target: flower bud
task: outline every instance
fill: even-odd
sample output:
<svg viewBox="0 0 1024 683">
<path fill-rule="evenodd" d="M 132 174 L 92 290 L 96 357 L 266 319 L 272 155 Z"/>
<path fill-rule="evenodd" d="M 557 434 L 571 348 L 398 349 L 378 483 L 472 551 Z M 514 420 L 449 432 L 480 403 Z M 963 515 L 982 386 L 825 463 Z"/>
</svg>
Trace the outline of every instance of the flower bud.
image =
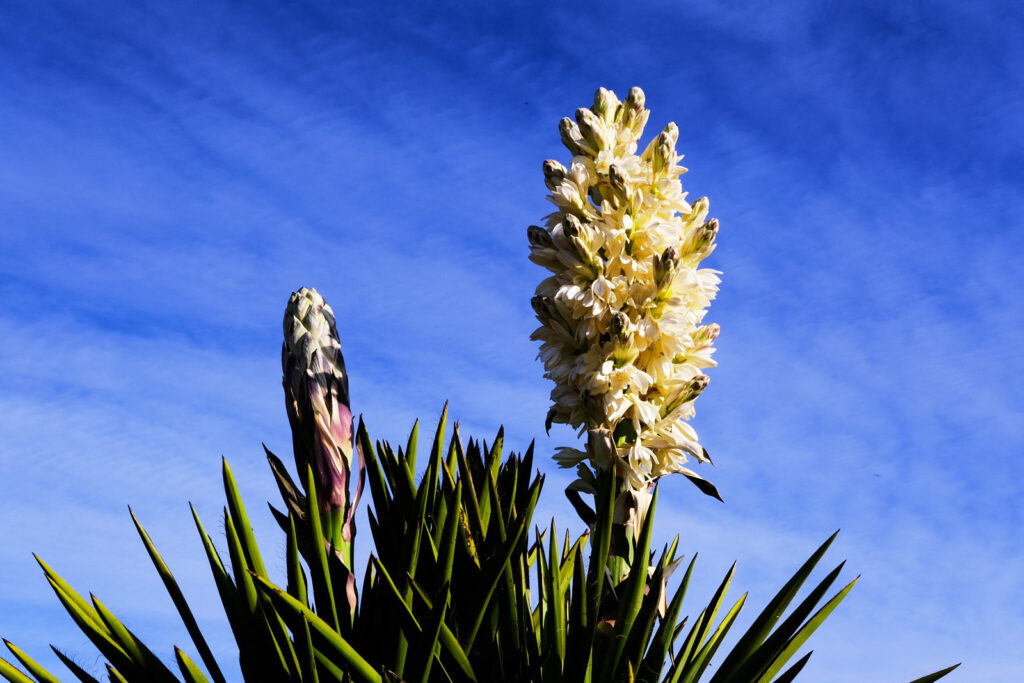
<svg viewBox="0 0 1024 683">
<path fill-rule="evenodd" d="M 577 123 L 580 131 L 584 139 L 596 152 L 609 148 L 607 130 L 603 122 L 594 112 L 589 109 L 583 108 L 578 108 L 575 114 Z"/>
<path fill-rule="evenodd" d="M 583 137 L 577 125 L 569 117 L 565 117 L 560 121 L 559 130 L 562 142 L 574 157 L 583 153 L 582 143 Z"/>
<path fill-rule="evenodd" d="M 531 298 L 531 305 L 537 317 L 541 324 L 563 337 L 567 341 L 571 342 L 574 341 L 573 329 L 564 318 L 559 311 L 555 302 L 551 297 L 544 295 L 537 295 Z"/>
<path fill-rule="evenodd" d="M 620 103 L 614 92 L 601 87 L 595 92 L 595 99 L 592 111 L 606 123 L 612 123 Z"/>
<path fill-rule="evenodd" d="M 670 122 L 655 138 L 651 140 L 641 156 L 642 160 L 654 162 L 656 150 L 661 146 L 671 149 L 673 153 L 678 139 L 678 128 L 674 122 Z"/>
<path fill-rule="evenodd" d="M 659 256 L 654 256 L 654 277 L 656 286 L 658 290 L 663 289 L 666 285 L 670 284 L 679 262 L 679 257 L 676 249 L 670 246 Z"/>
<path fill-rule="evenodd" d="M 675 162 L 675 145 L 678 132 L 674 123 L 670 123 L 668 127 L 656 138 L 656 142 L 652 156 L 652 166 L 655 176 L 659 177 L 665 170 L 670 168 Z M 669 128 L 673 129 L 674 135 L 670 132 Z"/>
<path fill-rule="evenodd" d="M 332 309 L 315 290 L 303 288 L 291 295 L 284 317 L 284 341 L 282 351 L 282 361 L 287 410 L 293 434 L 294 456 L 301 480 L 308 466 L 312 466 L 318 499 L 327 511 L 335 509 L 344 511 L 348 506 L 348 482 L 351 471 L 353 451 L 353 423 L 349 404 L 348 381 Z"/>
<path fill-rule="evenodd" d="M 698 375 L 688 382 L 683 384 L 673 392 L 663 405 L 661 413 L 663 418 L 669 415 L 681 406 L 697 398 L 704 390 L 708 386 L 710 378 L 705 375 Z"/>
<path fill-rule="evenodd" d="M 567 174 L 567 170 L 562 164 L 557 161 L 548 159 L 543 163 L 543 171 L 545 180 L 545 184 L 548 189 L 554 191 L 558 185 Z"/>
<path fill-rule="evenodd" d="M 683 252 L 686 256 L 688 261 L 699 261 L 709 255 L 713 248 L 713 242 L 717 234 L 719 227 L 719 223 L 717 219 L 710 219 L 690 232 L 683 247 Z"/>
<path fill-rule="evenodd" d="M 528 241 L 532 249 L 549 249 L 554 248 L 554 243 L 551 235 L 547 229 L 534 225 L 530 225 L 527 230 Z"/>
<path fill-rule="evenodd" d="M 697 328 L 694 332 L 692 338 L 695 347 L 704 347 L 713 343 L 717 338 L 720 332 L 720 327 L 717 323 L 713 323 Z"/>
<path fill-rule="evenodd" d="M 620 109 L 619 118 L 622 126 L 635 131 L 636 125 L 642 119 L 645 123 L 646 119 L 643 115 L 645 103 L 645 95 L 641 88 L 637 87 L 632 87 L 627 98 Z M 641 128 L 644 123 L 640 123 Z"/>
<path fill-rule="evenodd" d="M 685 216 L 686 222 L 690 224 L 698 224 L 704 222 L 709 211 L 709 201 L 707 197 L 701 197 L 691 204 L 691 212 Z"/>
<path fill-rule="evenodd" d="M 618 208 L 629 201 L 629 193 L 628 180 L 619 167 L 615 164 L 610 164 L 608 174 L 608 181 L 611 186 L 612 192 L 614 198 L 612 203 Z"/>
<path fill-rule="evenodd" d="M 679 132 L 677 124 L 674 122 L 669 122 L 660 135 L 665 136 L 668 143 L 672 145 L 673 149 L 677 145 Z"/>
</svg>

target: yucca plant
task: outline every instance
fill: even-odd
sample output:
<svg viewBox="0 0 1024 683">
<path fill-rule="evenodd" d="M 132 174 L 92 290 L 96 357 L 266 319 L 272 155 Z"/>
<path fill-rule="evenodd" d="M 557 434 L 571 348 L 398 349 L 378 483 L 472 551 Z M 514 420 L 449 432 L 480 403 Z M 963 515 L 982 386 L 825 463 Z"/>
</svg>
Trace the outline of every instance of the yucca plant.
<svg viewBox="0 0 1024 683">
<path fill-rule="evenodd" d="M 222 462 L 227 504 L 223 515 L 229 556 L 225 564 L 193 509 L 196 525 L 238 647 L 242 675 L 248 681 L 644 681 L 673 682 L 702 680 L 743 604 L 745 595 L 725 609 L 732 568 L 708 603 L 691 617 L 680 617 L 695 562 L 691 558 L 679 586 L 669 599 L 667 581 L 679 564 L 678 537 L 648 565 L 657 491 L 633 550 L 634 563 L 623 580 L 614 583 L 606 567 L 614 507 L 599 499 L 596 508 L 605 512 L 593 531 L 574 539 L 559 537 L 554 521 L 544 532 L 532 527 L 532 514 L 544 480 L 533 471 L 533 449 L 502 459 L 502 432 L 490 446 L 471 439 L 463 448 L 457 428 L 446 445 L 446 409 L 435 431 L 423 476 L 416 482 L 418 424 L 402 449 L 378 442 L 375 448 L 362 422 L 357 431 L 358 449 L 365 461 L 373 502 L 370 525 L 376 551 L 367 564 L 353 624 L 345 623 L 344 580 L 331 573 L 316 495 L 306 496 L 301 526 L 294 511 L 287 514 L 287 585 L 278 585 L 268 576 L 229 465 Z M 172 648 L 179 671 L 174 672 L 96 598 L 86 601 L 41 559 L 44 575 L 71 616 L 105 658 L 110 681 L 225 681 L 223 672 L 206 642 L 177 583 L 135 514 L 132 519 L 193 641 L 201 666 L 179 647 Z M 835 537 L 828 539 L 797 571 L 717 666 L 711 681 L 789 681 L 806 665 L 810 652 L 792 661 L 805 641 L 851 589 L 855 580 L 825 600 L 842 567 L 841 563 L 786 612 Z M 12 682 L 59 680 L 8 641 L 8 647 L 28 674 L 0 659 L 0 673 Z M 96 680 L 62 652 L 54 649 L 78 681 Z M 606 477 L 601 495 L 610 501 L 614 488 Z M 279 459 L 268 453 L 275 473 L 284 471 Z M 918 681 L 935 680 L 950 669 Z"/>
<path fill-rule="evenodd" d="M 636 145 L 648 117 L 642 91 L 635 87 L 624 102 L 600 88 L 592 107 L 561 123 L 562 138 L 574 157 L 568 167 L 548 160 L 543 173 L 557 211 L 527 232 L 533 261 L 551 270 L 533 300 L 546 375 L 555 382 L 547 423 L 571 424 L 587 436 L 585 449 L 560 448 L 554 458 L 580 474 L 566 492 L 587 528 L 580 537 L 560 536 L 554 519 L 543 532 L 532 520 L 544 479 L 534 468 L 534 447 L 504 456 L 502 430 L 491 443 L 461 439 L 457 422 L 448 437 L 447 405 L 422 456 L 417 422 L 403 448 L 372 440 L 362 419 L 354 430 L 348 383 L 333 311 L 314 289 L 294 292 L 285 313 L 282 371 L 296 472 L 268 449 L 266 454 L 284 505 L 270 510 L 286 536 L 286 575 L 282 583 L 269 576 L 229 465 L 221 463 L 226 499 L 223 515 L 228 557 L 222 559 L 193 507 L 192 514 L 237 648 L 239 668 L 246 681 L 573 682 L 748 683 L 793 680 L 811 657 L 801 647 L 851 590 L 856 579 L 832 593 L 843 563 L 800 595 L 836 535 L 816 550 L 713 666 L 747 596 L 727 602 L 733 568 L 700 611 L 682 617 L 694 559 L 672 592 L 668 582 L 683 562 L 678 537 L 657 554 L 651 548 L 660 477 L 679 472 L 716 499 L 718 490 L 685 464 L 688 457 L 707 464 L 711 459 L 686 421 L 706 384 L 717 327 L 702 320 L 717 289 L 718 273 L 697 267 L 713 249 L 719 222 L 707 218 L 707 199 L 688 204 L 680 186 L 675 124 L 669 124 L 639 156 Z M 175 672 L 94 596 L 87 601 L 40 558 L 46 579 L 67 611 L 103 656 L 110 681 L 227 681 L 182 592 L 140 521 L 131 513 L 137 530 L 194 644 L 196 659 L 174 646 Z M 372 499 L 369 524 L 374 549 L 363 572 L 356 572 L 354 514 L 366 482 Z M 0 675 L 15 682 L 59 680 L 18 647 L 5 641 L 24 671 L 0 658 Z M 97 680 L 64 653 L 53 649 L 78 681 Z M 954 666 L 914 682 L 937 681 Z"/>
<path fill-rule="evenodd" d="M 304 486 L 297 486 L 279 458 L 266 452 L 289 512 L 274 515 L 286 527 L 287 577 L 283 587 L 269 577 L 229 465 L 222 462 L 225 495 L 224 524 L 229 557 L 223 561 L 193 508 L 193 517 L 239 651 L 239 664 L 245 680 L 306 681 L 700 681 L 743 605 L 743 597 L 721 616 L 732 569 L 710 601 L 693 619 L 680 618 L 694 562 L 690 560 L 681 583 L 669 601 L 667 581 L 680 562 L 677 539 L 652 562 L 650 548 L 657 492 L 626 561 L 627 575 L 616 582 L 609 570 L 616 484 L 610 472 L 600 476 L 592 528 L 576 539 L 560 538 L 554 522 L 543 532 L 533 527 L 532 515 L 544 481 L 533 468 L 533 448 L 504 458 L 501 430 L 491 445 L 470 439 L 464 447 L 456 426 L 446 444 L 447 407 L 438 423 L 417 483 L 418 423 L 403 448 L 372 441 L 362 420 L 356 431 L 356 452 L 364 464 L 373 502 L 369 525 L 375 548 L 364 573 L 354 616 L 348 621 L 347 575 L 332 567 L 333 545 L 321 517 L 313 466 L 307 463 Z M 178 672 L 170 668 L 95 597 L 88 602 L 40 559 L 45 577 L 71 616 L 106 659 L 107 676 L 113 681 L 225 681 L 225 676 L 207 644 L 178 585 L 138 518 L 132 519 L 188 631 L 202 667 L 179 647 L 173 649 Z M 713 681 L 789 680 L 806 664 L 808 653 L 784 670 L 807 638 L 852 588 L 852 583 L 819 606 L 837 577 L 841 564 L 807 594 L 785 619 L 781 618 L 829 546 L 831 537 L 794 575 L 718 666 Z M 0 659 L 0 671 L 9 681 L 58 681 L 13 644 L 7 645 L 28 674 Z M 54 649 L 78 681 L 96 680 L 62 652 Z"/>
</svg>

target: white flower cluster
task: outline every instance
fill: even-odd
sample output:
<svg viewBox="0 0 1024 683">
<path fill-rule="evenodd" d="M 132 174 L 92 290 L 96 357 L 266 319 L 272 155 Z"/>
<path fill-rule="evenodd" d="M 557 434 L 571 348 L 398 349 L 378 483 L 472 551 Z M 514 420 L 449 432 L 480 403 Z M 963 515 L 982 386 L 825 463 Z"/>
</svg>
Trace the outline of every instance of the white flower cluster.
<svg viewBox="0 0 1024 683">
<path fill-rule="evenodd" d="M 610 90 L 598 89 L 593 107 L 577 109 L 575 122 L 565 117 L 559 126 L 563 142 L 574 156 L 568 168 L 554 160 L 544 162 L 545 183 L 558 210 L 547 218 L 547 227 L 529 227 L 530 259 L 553 273 L 539 284 L 532 305 L 542 325 L 531 338 L 542 341 L 539 354 L 549 378 L 555 382 L 548 422 L 565 423 L 582 430 L 605 430 L 616 438 L 620 474 L 639 490 L 665 474 L 679 472 L 700 479 L 683 465 L 690 455 L 700 461 L 710 460 L 687 420 L 694 415 L 693 402 L 709 383 L 703 369 L 716 365 L 711 357 L 719 326 L 701 324 L 719 283 L 718 271 L 698 267 L 713 250 L 719 222 L 708 218 L 707 198 L 689 204 L 678 177 L 687 170 L 677 164 L 683 157 L 675 152 L 679 128 L 672 122 L 638 155 L 637 144 L 649 115 L 642 90 L 633 88 L 623 103 Z M 587 452 L 564 447 L 555 458 L 567 468 L 588 459 Z M 592 454 L 588 457 L 600 469 L 609 465 Z"/>
</svg>

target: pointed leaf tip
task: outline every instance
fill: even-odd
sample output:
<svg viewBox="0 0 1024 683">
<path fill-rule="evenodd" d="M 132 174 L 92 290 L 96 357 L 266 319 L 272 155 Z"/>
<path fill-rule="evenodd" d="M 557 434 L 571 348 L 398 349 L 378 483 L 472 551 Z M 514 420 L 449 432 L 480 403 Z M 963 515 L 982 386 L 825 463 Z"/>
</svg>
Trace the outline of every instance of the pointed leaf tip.
<svg viewBox="0 0 1024 683">
<path fill-rule="evenodd" d="M 931 683 L 942 678 L 956 669 L 962 664 L 958 663 L 954 665 L 915 680 L 910 683 Z"/>
</svg>

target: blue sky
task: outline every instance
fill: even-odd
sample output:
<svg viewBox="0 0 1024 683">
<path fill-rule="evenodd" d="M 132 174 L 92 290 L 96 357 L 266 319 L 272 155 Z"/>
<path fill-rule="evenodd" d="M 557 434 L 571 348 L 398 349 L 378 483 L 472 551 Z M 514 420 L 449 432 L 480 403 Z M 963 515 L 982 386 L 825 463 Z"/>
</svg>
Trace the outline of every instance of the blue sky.
<svg viewBox="0 0 1024 683">
<path fill-rule="evenodd" d="M 665 480 L 657 519 L 661 537 L 682 534 L 681 550 L 700 553 L 691 612 L 737 559 L 736 588 L 761 606 L 820 541 L 841 527 L 831 559 L 862 581 L 813 639 L 806 681 L 905 680 L 962 660 L 956 681 L 1017 681 L 1024 678 L 1024 614 L 1023 353 L 1024 145 L 1024 13 L 1013 2 L 773 3 L 711 2 L 567 5 L 272 3 L 5 3 L 0 15 L 0 530 L 0 632 L 46 662 L 53 641 L 96 672 L 102 666 L 48 589 L 29 552 L 38 552 L 82 591 L 92 590 L 165 655 L 187 640 L 130 524 L 125 505 L 132 504 L 184 585 L 225 662 L 232 646 L 187 508 L 190 499 L 219 534 L 219 456 L 231 461 L 275 570 L 283 573 L 283 547 L 262 502 L 277 497 L 259 442 L 287 456 L 288 436 L 279 381 L 280 316 L 292 289 L 318 287 L 337 312 L 356 410 L 379 438 L 401 441 L 416 416 L 432 422 L 446 399 L 468 434 L 490 437 L 501 422 L 517 450 L 535 438 L 541 455 L 574 439 L 568 430 L 542 431 L 549 388 L 528 336 L 535 326 L 528 300 L 543 271 L 526 260 L 525 228 L 549 212 L 540 167 L 545 158 L 567 159 L 556 125 L 603 85 L 623 94 L 634 84 L 646 90 L 653 132 L 676 120 L 692 196 L 708 195 L 722 227 L 711 265 L 724 272 L 722 290 L 708 317 L 723 326 L 710 388 L 700 399 L 695 424 L 718 466 L 702 472 L 723 491 L 725 505 L 704 497 L 685 481 Z M 574 519 L 560 492 L 570 478 L 541 458 L 548 480 L 540 518 Z"/>
</svg>

